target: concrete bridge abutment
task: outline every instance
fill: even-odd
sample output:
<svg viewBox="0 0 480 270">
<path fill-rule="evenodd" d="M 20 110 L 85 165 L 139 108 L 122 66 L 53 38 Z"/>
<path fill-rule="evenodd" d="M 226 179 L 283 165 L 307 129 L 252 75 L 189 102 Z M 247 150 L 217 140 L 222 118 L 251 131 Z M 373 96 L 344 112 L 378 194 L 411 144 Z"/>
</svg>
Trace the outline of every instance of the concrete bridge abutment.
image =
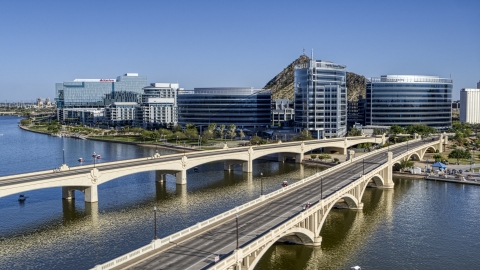
<svg viewBox="0 0 480 270">
<path fill-rule="evenodd" d="M 70 186 L 62 187 L 62 199 L 69 200 L 71 200 L 75 199 L 75 195 L 74 190 L 78 190 L 84 193 L 84 198 L 85 202 L 98 202 L 98 188 L 96 184 L 94 184 L 90 186 Z"/>
<path fill-rule="evenodd" d="M 187 174 L 185 169 L 182 169 L 184 170 L 175 173 L 176 180 L 176 184 L 179 185 L 183 185 L 187 184 Z"/>
</svg>

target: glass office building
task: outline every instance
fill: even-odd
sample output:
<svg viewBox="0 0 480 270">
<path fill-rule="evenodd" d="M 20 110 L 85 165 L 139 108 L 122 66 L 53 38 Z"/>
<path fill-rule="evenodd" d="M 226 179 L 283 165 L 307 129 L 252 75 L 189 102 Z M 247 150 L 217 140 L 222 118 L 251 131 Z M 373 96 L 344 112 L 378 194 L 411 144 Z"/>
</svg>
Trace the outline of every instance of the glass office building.
<svg viewBox="0 0 480 270">
<path fill-rule="evenodd" d="M 311 132 L 313 137 L 319 139 L 324 138 L 341 137 L 346 134 L 347 110 L 347 106 L 346 97 L 347 93 L 346 82 L 346 66 L 327 61 L 317 60 L 312 60 L 305 63 L 299 64 L 295 66 L 295 80 L 294 84 L 295 98 L 295 124 L 295 131 L 298 132 L 307 129 Z"/>
<path fill-rule="evenodd" d="M 179 91 L 177 98 L 178 114 L 178 120 L 180 125 L 193 124 L 201 128 L 215 122 L 218 126 L 222 124 L 227 125 L 234 124 L 239 128 L 250 128 L 265 127 L 270 125 L 271 92 L 268 90 L 238 87 L 223 87 L 221 88 L 196 88 L 192 91 Z"/>
<path fill-rule="evenodd" d="M 56 90 L 57 118 L 60 121 L 64 121 L 68 116 L 65 109 L 72 108 L 104 108 L 116 102 L 133 102 L 140 103 L 143 92 L 143 87 L 148 85 L 146 76 L 140 76 L 136 73 L 127 73 L 114 79 L 76 79 L 71 82 L 55 83 Z"/>
<path fill-rule="evenodd" d="M 122 76 L 119 76 L 115 79 L 76 79 L 72 82 L 55 83 L 56 93 L 56 98 L 55 98 L 58 108 L 97 108 L 107 106 L 114 102 L 141 102 L 141 94 L 143 94 L 143 87 L 148 85 L 146 76 L 140 76 L 136 73 L 127 73 Z"/>
<path fill-rule="evenodd" d="M 367 81 L 366 94 L 366 100 L 365 121 L 367 125 L 391 126 L 392 125 L 407 126 L 417 124 L 424 124 L 442 130 L 450 129 L 451 125 L 452 80 L 435 76 L 401 75 L 385 75 L 378 78 L 372 78 Z"/>
</svg>

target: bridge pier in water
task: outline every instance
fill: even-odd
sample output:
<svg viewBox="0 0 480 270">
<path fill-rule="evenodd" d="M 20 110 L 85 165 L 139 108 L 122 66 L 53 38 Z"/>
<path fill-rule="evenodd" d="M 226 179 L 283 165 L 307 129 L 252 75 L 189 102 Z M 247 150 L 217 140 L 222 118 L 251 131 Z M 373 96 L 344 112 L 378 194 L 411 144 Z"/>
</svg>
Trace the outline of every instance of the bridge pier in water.
<svg viewBox="0 0 480 270">
<path fill-rule="evenodd" d="M 183 185 L 187 184 L 187 180 L 186 175 L 187 177 L 186 171 L 184 168 L 183 170 L 175 173 L 176 179 L 176 184 L 179 185 Z"/>
<path fill-rule="evenodd" d="M 78 190 L 84 193 L 84 198 L 85 202 L 98 202 L 98 188 L 96 184 L 89 186 L 68 186 L 62 187 L 62 199 L 69 200 L 75 199 L 75 195 L 74 190 Z"/>
</svg>

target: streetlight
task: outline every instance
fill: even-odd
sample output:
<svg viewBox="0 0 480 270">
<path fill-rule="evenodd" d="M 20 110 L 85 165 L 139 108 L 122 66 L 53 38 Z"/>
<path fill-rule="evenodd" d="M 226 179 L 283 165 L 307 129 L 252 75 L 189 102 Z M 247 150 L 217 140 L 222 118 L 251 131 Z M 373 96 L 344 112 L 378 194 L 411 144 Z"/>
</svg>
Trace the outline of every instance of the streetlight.
<svg viewBox="0 0 480 270">
<path fill-rule="evenodd" d="M 236 248 L 238 251 L 239 247 L 239 237 L 238 222 L 238 214 L 236 214 L 236 241 L 237 243 Z"/>
<path fill-rule="evenodd" d="M 363 165 L 365 165 L 364 161 L 364 157 L 362 160 L 363 166 L 363 176 L 365 173 L 365 166 Z"/>
<path fill-rule="evenodd" d="M 321 177 L 321 199 L 323 199 L 323 177 Z"/>
<path fill-rule="evenodd" d="M 156 215 L 157 209 L 155 205 L 154 207 L 154 238 L 156 241 L 157 237 L 157 220 Z"/>
<path fill-rule="evenodd" d="M 64 149 L 62 149 L 63 153 L 63 164 L 65 164 L 65 153 Z"/>
<path fill-rule="evenodd" d="M 94 169 L 95 167 L 97 155 L 96 156 L 95 151 L 93 155 L 92 154 L 94 161 Z"/>
<path fill-rule="evenodd" d="M 261 195 L 263 195 L 263 173 L 260 173 L 261 179 L 260 177 L 261 181 Z"/>
<path fill-rule="evenodd" d="M 176 137 L 176 145 L 178 145 L 178 134 Z"/>
</svg>

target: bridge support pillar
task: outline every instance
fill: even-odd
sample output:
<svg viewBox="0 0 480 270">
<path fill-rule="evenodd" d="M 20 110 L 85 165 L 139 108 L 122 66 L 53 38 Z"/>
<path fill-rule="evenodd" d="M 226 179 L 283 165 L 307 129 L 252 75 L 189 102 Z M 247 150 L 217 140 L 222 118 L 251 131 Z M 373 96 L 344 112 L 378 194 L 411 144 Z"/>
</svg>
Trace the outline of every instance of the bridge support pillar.
<svg viewBox="0 0 480 270">
<path fill-rule="evenodd" d="M 392 177 L 393 162 L 392 161 L 393 157 L 393 153 L 392 152 L 388 152 L 387 155 L 387 167 L 384 169 L 386 170 L 384 174 L 384 182 L 385 182 L 382 188 L 384 188 L 389 189 L 394 188 L 394 183 Z"/>
<path fill-rule="evenodd" d="M 354 150 L 348 150 L 347 155 L 346 161 L 351 160 L 354 158 L 355 152 Z"/>
<path fill-rule="evenodd" d="M 73 189 L 70 187 L 62 187 L 62 199 L 69 200 L 75 199 L 75 196 L 74 189 Z"/>
<path fill-rule="evenodd" d="M 304 158 L 304 153 L 299 153 L 301 154 L 297 154 L 295 157 L 295 163 L 302 163 L 302 162 Z"/>
<path fill-rule="evenodd" d="M 307 245 L 312 246 L 317 246 L 315 247 L 321 246 L 322 238 L 321 236 L 317 236 L 319 237 L 315 237 L 313 243 Z"/>
<path fill-rule="evenodd" d="M 251 160 L 250 160 L 247 162 L 242 163 L 242 171 L 245 172 L 249 173 L 253 172 L 253 165 Z"/>
<path fill-rule="evenodd" d="M 158 182 L 162 182 L 166 181 L 166 174 L 161 171 L 155 171 L 155 181 Z"/>
<path fill-rule="evenodd" d="M 363 202 L 359 202 L 357 207 L 351 207 L 348 209 L 355 210 L 362 210 L 364 205 L 364 204 Z"/>
<path fill-rule="evenodd" d="M 98 192 L 97 185 L 93 185 L 84 189 L 85 198 L 85 202 L 98 202 Z"/>
<path fill-rule="evenodd" d="M 185 169 L 181 171 L 175 173 L 176 179 L 176 184 L 185 185 L 187 183 L 186 176 L 186 171 Z"/>
</svg>

